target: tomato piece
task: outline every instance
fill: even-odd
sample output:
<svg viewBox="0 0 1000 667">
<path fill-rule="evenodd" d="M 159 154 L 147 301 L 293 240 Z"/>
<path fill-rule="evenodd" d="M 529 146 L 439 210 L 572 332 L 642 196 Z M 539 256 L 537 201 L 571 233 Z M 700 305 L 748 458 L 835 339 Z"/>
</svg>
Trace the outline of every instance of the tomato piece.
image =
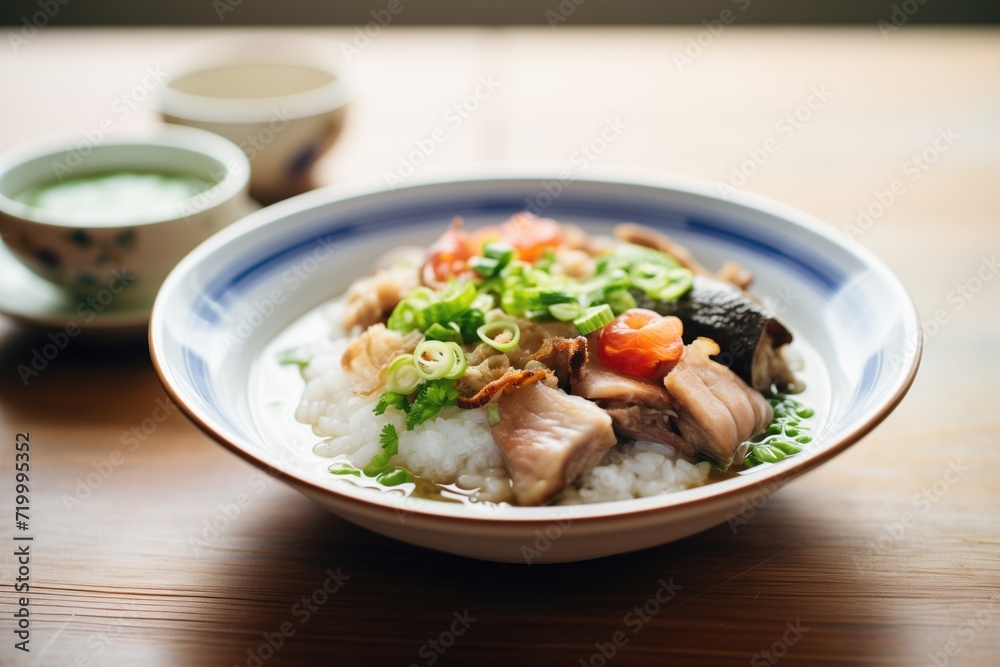
<svg viewBox="0 0 1000 667">
<path fill-rule="evenodd" d="M 493 237 L 483 236 L 484 240 L 497 237 L 517 250 L 518 258 L 523 261 L 534 263 L 541 259 L 547 250 L 554 249 L 562 245 L 562 237 L 560 225 L 553 220 L 545 218 L 539 218 L 529 213 L 521 213 L 513 216 L 499 227 L 481 231 L 491 233 Z"/>
<path fill-rule="evenodd" d="M 663 376 L 670 370 L 683 353 L 684 346 L 682 338 L 683 326 L 681 320 L 672 316 L 664 317 L 651 310 L 635 308 L 624 312 L 601 329 L 597 350 L 600 361 L 609 368 L 630 375 L 642 377 Z"/>
<path fill-rule="evenodd" d="M 426 270 L 429 266 L 431 275 L 425 277 L 432 278 L 435 283 L 444 283 L 452 278 L 461 276 L 467 273 L 467 260 L 479 253 L 479 248 L 472 237 L 462 229 L 460 223 L 456 222 L 436 241 L 428 248 Z"/>
</svg>

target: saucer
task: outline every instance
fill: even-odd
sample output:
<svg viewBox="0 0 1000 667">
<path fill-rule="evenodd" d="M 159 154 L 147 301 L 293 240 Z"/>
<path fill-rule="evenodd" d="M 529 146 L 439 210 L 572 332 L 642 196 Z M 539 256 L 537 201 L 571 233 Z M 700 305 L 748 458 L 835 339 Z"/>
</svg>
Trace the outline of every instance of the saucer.
<svg viewBox="0 0 1000 667">
<path fill-rule="evenodd" d="M 61 329 L 73 324 L 77 325 L 81 331 L 101 331 L 138 334 L 144 332 L 148 324 L 153 298 L 140 300 L 133 298 L 127 300 L 108 291 L 106 295 L 99 293 L 93 297 L 81 297 L 37 275 L 18 261 L 4 244 L 0 243 L 0 314 L 31 325 L 48 328 Z"/>
</svg>

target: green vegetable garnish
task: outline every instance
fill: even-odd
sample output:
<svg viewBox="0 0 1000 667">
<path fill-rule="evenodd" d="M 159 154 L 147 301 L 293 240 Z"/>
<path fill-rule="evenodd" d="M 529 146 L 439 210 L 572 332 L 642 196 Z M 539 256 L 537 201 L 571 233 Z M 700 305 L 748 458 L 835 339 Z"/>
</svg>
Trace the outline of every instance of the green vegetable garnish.
<svg viewBox="0 0 1000 667">
<path fill-rule="evenodd" d="M 412 475 L 407 469 L 400 467 L 396 467 L 379 473 L 375 476 L 375 480 L 386 486 L 394 486 L 412 481 Z"/>
<path fill-rule="evenodd" d="M 446 342 L 434 340 L 426 340 L 417 345 L 412 357 L 418 376 L 425 380 L 436 380 L 441 378 L 456 379 L 463 375 L 467 367 L 464 353 L 459 345 L 453 341 Z"/>
<path fill-rule="evenodd" d="M 459 392 L 455 389 L 453 381 L 446 379 L 440 379 L 422 382 L 419 386 L 417 395 L 408 408 L 406 422 L 406 430 L 411 430 L 416 426 L 434 417 L 442 408 L 458 404 Z"/>
<path fill-rule="evenodd" d="M 485 312 L 493 307 L 493 296 L 486 294 L 480 294 L 472 304 L 476 306 L 478 302 L 485 307 L 482 308 L 474 307 L 458 312 L 452 319 L 450 324 L 458 326 L 461 337 L 463 343 L 471 343 L 477 340 L 476 330 L 485 323 Z"/>
<path fill-rule="evenodd" d="M 514 322 L 501 320 L 482 325 L 477 330 L 477 334 L 480 340 L 497 350 L 503 352 L 509 351 L 516 348 L 520 340 L 520 327 Z"/>
<path fill-rule="evenodd" d="M 596 331 L 613 320 L 614 316 L 611 307 L 607 303 L 589 308 L 579 317 L 572 321 L 581 335 L 587 335 Z"/>
<path fill-rule="evenodd" d="M 398 454 L 398 435 L 395 428 L 392 424 L 386 424 L 380 434 L 381 451 L 374 456 L 371 461 L 362 471 L 347 461 L 339 461 L 331 465 L 328 469 L 330 474 L 372 478 L 386 486 L 393 486 L 413 481 L 409 471 L 401 467 L 389 467 L 389 461 Z"/>
<path fill-rule="evenodd" d="M 435 322 L 424 332 L 426 339 L 431 340 L 449 342 L 462 342 L 463 338 L 459 327 L 453 322 L 449 322 L 447 326 Z"/>
<path fill-rule="evenodd" d="M 303 354 L 301 350 L 297 348 L 293 348 L 279 353 L 278 358 L 279 365 L 287 366 L 292 365 L 298 366 L 300 369 L 305 367 L 310 363 L 310 359 Z"/>
<path fill-rule="evenodd" d="M 384 393 L 380 396 L 376 405 L 372 412 L 377 415 L 383 415 L 388 407 L 395 407 L 400 410 L 406 412 L 408 409 L 407 395 L 401 393 L 390 391 Z"/>
<path fill-rule="evenodd" d="M 452 282 L 445 291 L 437 294 L 425 287 L 417 287 L 397 305 L 388 319 L 386 327 L 391 330 L 404 333 L 417 329 L 423 332 L 436 323 L 444 326 L 458 313 L 470 307 L 477 294 L 476 284 L 471 281 Z"/>
<path fill-rule="evenodd" d="M 373 456 L 370 462 L 363 470 L 366 476 L 373 477 L 387 468 L 390 460 L 394 456 L 398 453 L 398 435 L 394 424 L 386 424 L 381 431 L 379 438 L 381 446 L 381 451 Z"/>
<path fill-rule="evenodd" d="M 772 406 L 774 414 L 771 424 L 750 440 L 748 449 L 743 465 L 752 466 L 764 463 L 775 463 L 802 451 L 802 445 L 811 443 L 811 437 L 802 433 L 811 429 L 801 422 L 814 416 L 814 411 L 792 398 L 783 395 L 779 395 L 768 399 Z"/>
<path fill-rule="evenodd" d="M 331 465 L 328 469 L 329 472 L 336 475 L 346 475 L 359 476 L 361 475 L 361 471 L 350 463 L 345 461 L 341 461 Z"/>
<path fill-rule="evenodd" d="M 626 289 L 611 289 L 606 296 L 606 301 L 615 316 L 618 316 L 626 311 L 637 307 L 637 303 L 635 297 Z"/>
<path fill-rule="evenodd" d="M 415 358 L 413 354 L 404 354 L 395 358 L 389 365 L 387 369 L 386 385 L 390 392 L 399 395 L 408 395 L 414 391 L 421 379 L 419 369 L 415 364 Z"/>
<path fill-rule="evenodd" d="M 582 309 L 578 302 L 570 303 L 559 303 L 549 306 L 548 310 L 552 317 L 560 321 L 572 321 L 581 315 Z"/>
<path fill-rule="evenodd" d="M 490 425 L 494 425 L 498 423 L 500 419 L 499 412 L 499 404 L 490 402 L 492 403 L 487 404 L 487 410 L 488 422 Z"/>
<path fill-rule="evenodd" d="M 482 257 L 474 257 L 469 262 L 469 267 L 479 274 L 488 278 L 498 275 L 515 257 L 515 250 L 510 246 L 504 243 L 498 242 L 487 242 L 484 246 L 484 253 Z"/>
</svg>

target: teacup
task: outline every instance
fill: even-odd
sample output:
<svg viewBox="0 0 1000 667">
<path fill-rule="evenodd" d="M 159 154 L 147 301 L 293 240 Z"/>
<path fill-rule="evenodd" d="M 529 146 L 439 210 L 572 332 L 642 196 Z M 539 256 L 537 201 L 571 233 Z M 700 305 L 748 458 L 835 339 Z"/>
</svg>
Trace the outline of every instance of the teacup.
<svg viewBox="0 0 1000 667">
<path fill-rule="evenodd" d="M 256 207 L 248 195 L 249 162 L 235 144 L 214 134 L 193 128 L 167 125 L 119 135 L 96 145 L 84 142 L 74 145 L 68 140 L 44 140 L 15 148 L 0 156 L 0 233 L 12 253 L 35 273 L 79 295 L 92 295 L 111 287 L 115 293 L 125 291 L 124 301 L 150 300 L 172 267 L 200 242 Z"/>
<path fill-rule="evenodd" d="M 252 163 L 251 194 L 263 203 L 270 203 L 315 187 L 311 171 L 314 164 L 334 143 L 343 127 L 348 99 L 348 87 L 342 75 L 329 66 L 330 54 L 322 43 L 296 38 L 254 37 L 219 40 L 203 47 L 190 49 L 169 66 L 168 79 L 160 92 L 158 104 L 164 121 L 205 129 L 224 136 L 242 148 Z"/>
</svg>

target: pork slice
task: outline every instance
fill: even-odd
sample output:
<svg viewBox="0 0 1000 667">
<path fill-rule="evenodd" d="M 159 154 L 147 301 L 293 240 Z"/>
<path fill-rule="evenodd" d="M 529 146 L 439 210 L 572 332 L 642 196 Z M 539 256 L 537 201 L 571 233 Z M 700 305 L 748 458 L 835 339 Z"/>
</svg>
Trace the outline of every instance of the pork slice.
<svg viewBox="0 0 1000 667">
<path fill-rule="evenodd" d="M 674 404 L 676 413 L 675 425 L 681 436 L 697 450 L 708 455 L 722 466 L 732 464 L 738 446 L 768 425 L 773 415 L 771 407 L 761 394 L 750 387 L 730 369 L 710 359 L 712 355 L 719 354 L 720 348 L 712 339 L 698 338 L 687 346 L 679 362 L 664 379 L 664 385 Z"/>
<path fill-rule="evenodd" d="M 567 394 L 560 389 L 538 382 L 513 390 L 504 391 L 498 401 L 499 419 L 492 427 L 492 433 L 502 452 L 506 467 L 513 483 L 513 490 L 518 503 L 526 506 L 543 504 L 582 474 L 594 467 L 616 442 L 611 418 L 602 409 L 585 399 Z"/>
<path fill-rule="evenodd" d="M 690 456 L 696 453 L 694 447 L 678 435 L 672 426 L 672 420 L 676 415 L 671 397 L 663 386 L 652 381 L 623 374 L 606 368 L 595 358 L 582 369 L 579 380 L 573 383 L 572 390 L 574 394 L 595 402 L 609 414 L 613 421 L 615 430 L 627 438 L 667 444 Z"/>
</svg>

